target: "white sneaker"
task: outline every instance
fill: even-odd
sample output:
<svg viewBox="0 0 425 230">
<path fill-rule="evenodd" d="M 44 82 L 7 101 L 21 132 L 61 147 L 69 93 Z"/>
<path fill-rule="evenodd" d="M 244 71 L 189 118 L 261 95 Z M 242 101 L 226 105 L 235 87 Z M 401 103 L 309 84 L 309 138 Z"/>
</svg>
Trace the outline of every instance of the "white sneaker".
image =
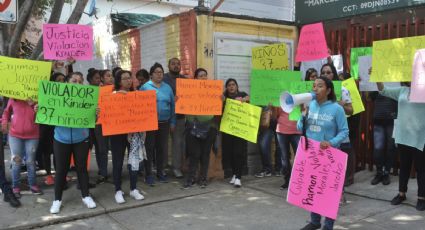
<svg viewBox="0 0 425 230">
<path fill-rule="evenodd" d="M 88 196 L 84 198 L 82 198 L 83 203 L 87 206 L 87 208 L 91 209 L 96 208 L 96 204 L 93 199 L 89 196 Z"/>
<path fill-rule="evenodd" d="M 233 184 L 234 184 L 236 179 L 236 175 L 233 175 L 233 176 L 230 182 L 228 183 Z"/>
<path fill-rule="evenodd" d="M 50 213 L 52 214 L 56 214 L 60 212 L 61 205 L 61 201 L 59 200 L 54 200 L 50 209 Z"/>
<path fill-rule="evenodd" d="M 235 179 L 234 186 L 239 188 L 240 186 L 241 188 L 241 180 L 239 179 Z"/>
<path fill-rule="evenodd" d="M 135 189 L 130 192 L 130 196 L 134 198 L 136 200 L 143 200 L 144 198 L 145 197 L 141 194 L 140 194 L 139 190 Z"/>
<path fill-rule="evenodd" d="M 120 204 L 125 203 L 124 196 L 123 198 L 124 193 L 120 190 L 121 191 L 117 191 L 115 195 L 115 199 L 118 204 Z"/>
</svg>

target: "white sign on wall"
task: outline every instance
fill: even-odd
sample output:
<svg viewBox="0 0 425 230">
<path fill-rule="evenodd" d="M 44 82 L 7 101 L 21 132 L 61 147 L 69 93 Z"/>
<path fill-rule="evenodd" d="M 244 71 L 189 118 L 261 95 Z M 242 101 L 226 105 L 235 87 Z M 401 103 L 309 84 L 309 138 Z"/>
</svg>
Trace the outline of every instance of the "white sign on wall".
<svg viewBox="0 0 425 230">
<path fill-rule="evenodd" d="M 0 0 L 0 22 L 9 23 L 16 23 L 18 18 L 17 1 L 18 0 Z"/>
</svg>

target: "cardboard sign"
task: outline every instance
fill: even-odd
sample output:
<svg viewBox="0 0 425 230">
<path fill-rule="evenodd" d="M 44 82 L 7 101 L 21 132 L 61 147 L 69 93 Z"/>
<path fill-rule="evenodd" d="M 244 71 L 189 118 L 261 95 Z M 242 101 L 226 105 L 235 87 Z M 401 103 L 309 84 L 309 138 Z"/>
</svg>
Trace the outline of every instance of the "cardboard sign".
<svg viewBox="0 0 425 230">
<path fill-rule="evenodd" d="M 379 91 L 375 82 L 370 82 L 370 79 L 369 70 L 372 66 L 372 56 L 359 56 L 358 59 L 359 69 L 359 73 L 358 73 L 360 78 L 359 85 L 359 90 L 363 92 L 364 91 Z M 400 87 L 400 83 L 398 82 L 386 82 L 383 84 L 387 87 Z"/>
<path fill-rule="evenodd" d="M 281 94 L 285 91 L 289 91 L 291 82 L 297 82 L 301 81 L 300 71 L 287 71 L 265 70 L 257 70 L 253 69 L 251 72 L 250 82 L 251 90 L 250 100 L 251 104 L 267 106 L 270 102 L 274 106 L 280 106 L 280 102 L 279 99 Z"/>
<path fill-rule="evenodd" d="M 351 48 L 350 59 L 350 67 L 351 65 L 350 72 L 352 78 L 357 79 L 359 78 L 359 60 L 358 60 L 360 56 L 372 55 L 372 47 L 360 47 L 356 48 Z"/>
<path fill-rule="evenodd" d="M 275 44 L 266 46 L 256 47 L 252 48 L 252 69 L 267 70 L 288 70 L 289 68 L 287 49 L 285 42 L 280 44 Z"/>
<path fill-rule="evenodd" d="M 345 173 L 347 161 L 347 154 L 335 148 L 320 149 L 320 142 L 309 139 L 309 147 L 305 150 L 305 138 L 301 137 L 295 157 L 290 180 L 287 197 L 287 201 L 294 205 L 309 211 L 314 212 L 332 219 L 336 219 L 345 178 Z"/>
<path fill-rule="evenodd" d="M 102 103 L 101 105 L 102 98 L 108 95 L 112 94 L 112 93 L 114 89 L 114 85 L 107 85 L 105 86 L 101 86 L 99 89 L 99 99 L 98 99 L 100 111 L 102 111 Z M 101 117 L 99 116 L 97 120 L 96 124 L 101 124 Z"/>
<path fill-rule="evenodd" d="M 296 62 L 316 60 L 317 59 L 325 58 L 329 56 L 328 51 L 326 40 L 322 22 L 318 23 L 306 25 L 302 27 L 298 46 L 296 54 Z"/>
<path fill-rule="evenodd" d="M 73 24 L 43 24 L 43 51 L 45 59 L 58 60 L 66 60 L 71 57 L 77 60 L 92 60 L 93 56 L 93 30 L 92 26 L 81 25 Z"/>
<path fill-rule="evenodd" d="M 425 48 L 425 36 L 417 36 L 415 37 L 410 37 L 387 40 L 373 42 L 372 68 L 373 70 L 370 79 L 371 82 L 410 82 L 412 79 L 412 72 L 413 60 L 416 50 Z"/>
<path fill-rule="evenodd" d="M 247 103 L 242 103 L 239 101 L 230 99 L 226 99 L 226 103 L 220 126 L 220 131 L 231 135 L 236 136 L 249 141 L 253 143 L 257 143 L 257 137 L 259 125 L 261 114 L 261 108 Z"/>
<path fill-rule="evenodd" d="M 222 110 L 223 80 L 208 80 L 186 79 L 176 78 L 176 95 L 178 99 L 175 107 L 176 113 L 180 114 L 201 115 L 222 115 Z"/>
<path fill-rule="evenodd" d="M 39 94 L 38 111 L 36 117 L 36 123 L 43 124 L 75 128 L 95 128 L 96 109 L 98 105 L 98 87 L 76 84 L 69 84 L 46 81 L 40 81 L 39 86 Z"/>
<path fill-rule="evenodd" d="M 412 77 L 411 89 L 410 98 L 409 97 L 410 102 L 423 103 L 425 103 L 425 49 L 420 49 L 422 50 L 419 50 L 415 53 Z"/>
<path fill-rule="evenodd" d="M 23 59 L 12 58 L 0 56 L 0 95 L 7 97 L 12 98 L 23 100 L 31 99 L 36 101 L 38 96 L 39 80 L 49 80 L 50 76 L 51 66 L 50 62 L 35 61 Z"/>
<path fill-rule="evenodd" d="M 355 81 L 354 78 L 350 78 L 342 82 L 342 86 L 346 88 L 350 93 L 350 96 L 352 100 L 353 114 L 354 115 L 359 113 L 365 111 L 365 109 L 363 104 L 362 99 L 359 92 Z"/>
<path fill-rule="evenodd" d="M 120 134 L 124 134 L 138 132 L 149 131 L 158 129 L 158 122 L 156 100 L 156 92 L 152 89 L 147 91 L 139 91 L 129 92 L 125 94 L 117 93 L 103 96 L 100 105 L 101 109 L 100 116 L 102 123 L 102 131 L 104 136 Z"/>
</svg>

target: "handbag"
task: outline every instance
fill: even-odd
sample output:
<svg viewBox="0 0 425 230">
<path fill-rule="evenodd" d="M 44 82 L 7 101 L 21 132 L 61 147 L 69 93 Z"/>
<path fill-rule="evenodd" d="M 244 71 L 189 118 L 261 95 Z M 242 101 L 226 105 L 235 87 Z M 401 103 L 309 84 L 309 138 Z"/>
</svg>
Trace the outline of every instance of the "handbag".
<svg viewBox="0 0 425 230">
<path fill-rule="evenodd" d="M 267 111 L 262 111 L 260 119 L 260 128 L 263 129 L 268 129 L 270 125 L 271 115 L 271 110 L 265 110 Z"/>
<path fill-rule="evenodd" d="M 187 122 L 189 123 L 189 134 L 193 136 L 200 139 L 207 139 L 210 126 L 209 122 L 205 123 L 203 123 L 199 122 L 196 118 L 191 122 Z"/>
</svg>

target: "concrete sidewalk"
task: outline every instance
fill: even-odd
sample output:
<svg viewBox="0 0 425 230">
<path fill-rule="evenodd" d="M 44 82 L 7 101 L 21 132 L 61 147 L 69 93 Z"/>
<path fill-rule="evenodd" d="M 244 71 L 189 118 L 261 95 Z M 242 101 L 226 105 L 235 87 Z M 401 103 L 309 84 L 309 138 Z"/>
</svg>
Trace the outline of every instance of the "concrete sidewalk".
<svg viewBox="0 0 425 230">
<path fill-rule="evenodd" d="M 61 211 L 59 215 L 50 215 L 49 210 L 54 196 L 53 187 L 43 186 L 44 195 L 38 196 L 27 193 L 22 196 L 21 201 L 23 205 L 17 209 L 12 208 L 6 203 L 0 201 L 0 229 L 22 229 L 43 227 L 48 229 L 191 229 L 298 229 L 305 225 L 310 213 L 286 203 L 286 191 L 279 190 L 283 177 L 256 178 L 252 177 L 245 177 L 242 181 L 243 185 L 241 189 L 234 188 L 225 181 L 219 181 L 211 182 L 206 189 L 202 189 L 196 186 L 187 190 L 181 189 L 182 180 L 172 180 L 166 184 L 158 184 L 154 187 L 149 187 L 144 184 L 141 177 L 137 187 L 142 190 L 145 196 L 145 201 L 136 201 L 128 196 L 129 188 L 128 174 L 125 169 L 123 181 L 123 187 L 127 202 L 120 205 L 116 204 L 114 198 L 114 185 L 110 182 L 100 185 L 90 191 L 97 204 L 97 208 L 89 210 L 82 203 L 80 193 L 76 188 L 75 182 L 70 182 L 70 188 L 64 192 Z M 355 175 L 355 184 L 346 188 L 347 203 L 341 206 L 335 229 L 425 229 L 425 212 L 419 212 L 413 207 L 416 203 L 416 180 L 410 180 L 407 204 L 393 206 L 388 202 L 396 195 L 398 188 L 397 177 L 393 177 L 391 185 L 385 186 L 381 185 L 373 186 L 369 184 L 374 174 L 368 171 L 361 171 Z M 94 182 L 95 174 L 94 170 L 90 173 Z M 41 185 L 43 177 L 37 177 Z"/>
</svg>

